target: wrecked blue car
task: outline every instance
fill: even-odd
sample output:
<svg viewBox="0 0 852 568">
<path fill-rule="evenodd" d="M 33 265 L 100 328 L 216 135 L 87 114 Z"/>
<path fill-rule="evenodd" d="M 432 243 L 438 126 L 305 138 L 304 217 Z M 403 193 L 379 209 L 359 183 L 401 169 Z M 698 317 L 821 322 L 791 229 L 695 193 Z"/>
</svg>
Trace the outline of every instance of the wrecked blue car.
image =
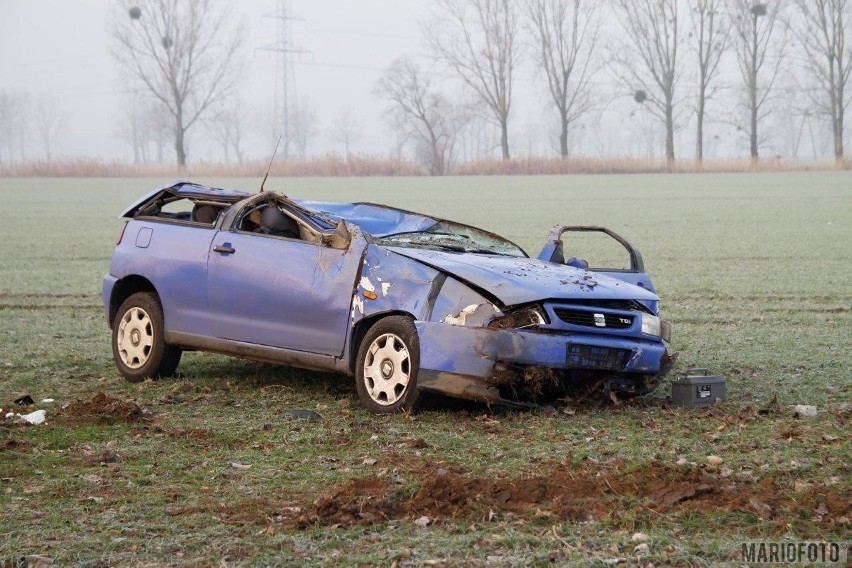
<svg viewBox="0 0 852 568">
<path fill-rule="evenodd" d="M 130 206 L 121 216 L 127 219 L 114 250 L 110 270 L 103 280 L 103 297 L 116 367 L 130 382 L 174 374 L 183 351 L 198 350 L 354 376 L 359 399 L 372 412 L 391 412 L 411 408 L 421 392 L 428 391 L 490 403 L 526 405 L 595 390 L 617 396 L 637 396 L 651 391 L 667 373 L 672 360 L 667 351 L 671 326 L 659 317 L 659 302 L 638 251 L 622 238 L 602 227 L 554 227 L 536 260 L 504 238 L 467 225 L 371 203 L 333 203 L 298 200 L 272 192 L 250 193 L 214 188 L 181 181 L 156 190 Z M 629 268 L 593 270 L 584 259 L 574 258 L 562 238 L 576 232 L 595 232 L 613 238 L 629 255 Z"/>
</svg>

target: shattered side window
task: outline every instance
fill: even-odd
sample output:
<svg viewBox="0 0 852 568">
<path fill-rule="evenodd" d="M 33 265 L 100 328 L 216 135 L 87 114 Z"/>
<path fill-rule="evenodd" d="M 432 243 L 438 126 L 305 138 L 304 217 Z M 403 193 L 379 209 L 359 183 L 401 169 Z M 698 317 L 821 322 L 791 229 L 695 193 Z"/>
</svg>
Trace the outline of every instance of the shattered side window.
<svg viewBox="0 0 852 568">
<path fill-rule="evenodd" d="M 152 217 L 161 219 L 202 225 L 212 227 L 223 210 L 227 208 L 227 204 L 201 199 L 195 199 L 166 194 L 167 195 L 155 200 L 141 208 L 136 217 Z"/>
<path fill-rule="evenodd" d="M 426 230 L 393 234 L 377 239 L 382 245 L 419 248 L 457 252 L 501 255 L 519 257 L 525 257 L 529 256 L 522 249 L 510 241 L 499 236 L 479 229 L 447 221 L 440 221 Z"/>
</svg>

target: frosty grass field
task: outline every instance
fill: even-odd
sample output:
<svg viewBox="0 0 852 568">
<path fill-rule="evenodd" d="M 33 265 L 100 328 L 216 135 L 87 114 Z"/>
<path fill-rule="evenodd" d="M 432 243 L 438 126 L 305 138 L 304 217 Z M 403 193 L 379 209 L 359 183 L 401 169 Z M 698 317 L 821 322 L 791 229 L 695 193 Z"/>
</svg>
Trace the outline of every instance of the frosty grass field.
<svg viewBox="0 0 852 568">
<path fill-rule="evenodd" d="M 47 424 L 27 427 L 0 420 L 0 564 L 34 554 L 66 563 L 220 563 L 509 565 L 563 563 L 738 564 L 742 540 L 839 540 L 851 534 L 852 370 L 852 175 L 847 172 L 821 173 L 531 177 L 270 179 L 266 187 L 304 198 L 382 202 L 473 224 L 505 235 L 536 256 L 549 227 L 557 223 L 606 225 L 628 238 L 642 253 L 661 296 L 664 315 L 674 323 L 673 348 L 681 354 L 675 373 L 696 365 L 727 377 L 728 400 L 710 410 L 674 410 L 665 403 L 668 384 L 646 399 L 620 406 L 572 407 L 561 413 L 512 411 L 438 399 L 412 415 L 373 416 L 358 408 L 353 384 L 344 378 L 203 354 L 185 354 L 177 378 L 134 385 L 124 382 L 113 367 L 99 291 L 125 206 L 164 179 L 0 179 L 0 406 L 5 414 L 19 395 L 30 394 L 47 413 Z M 259 179 L 196 179 L 211 184 L 255 191 Z M 296 407 L 321 413 L 321 421 L 304 421 L 285 414 Z M 796 418 L 791 407 L 799 403 L 818 407 L 816 418 Z"/>
</svg>

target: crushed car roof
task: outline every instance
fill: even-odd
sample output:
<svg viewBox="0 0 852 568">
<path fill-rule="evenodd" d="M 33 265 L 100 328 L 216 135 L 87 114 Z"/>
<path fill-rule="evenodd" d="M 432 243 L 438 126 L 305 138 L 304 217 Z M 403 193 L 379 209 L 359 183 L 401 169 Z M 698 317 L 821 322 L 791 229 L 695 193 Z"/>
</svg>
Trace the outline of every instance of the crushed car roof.
<svg viewBox="0 0 852 568">
<path fill-rule="evenodd" d="M 229 202 L 237 202 L 251 195 L 250 193 L 245 192 L 238 190 L 216 188 L 193 183 L 183 180 L 175 180 L 154 190 L 149 192 L 137 200 L 121 213 L 120 217 L 132 217 L 140 207 L 156 195 L 166 190 L 171 191 L 177 195 L 187 197 L 202 197 Z"/>
<path fill-rule="evenodd" d="M 339 203 L 293 199 L 292 201 L 306 209 L 335 220 L 341 219 L 359 226 L 366 232 L 376 237 L 382 237 L 394 234 L 422 231 L 426 230 L 436 224 L 439 220 L 420 214 L 406 211 L 387 206 L 363 202 L 353 203 Z"/>
</svg>

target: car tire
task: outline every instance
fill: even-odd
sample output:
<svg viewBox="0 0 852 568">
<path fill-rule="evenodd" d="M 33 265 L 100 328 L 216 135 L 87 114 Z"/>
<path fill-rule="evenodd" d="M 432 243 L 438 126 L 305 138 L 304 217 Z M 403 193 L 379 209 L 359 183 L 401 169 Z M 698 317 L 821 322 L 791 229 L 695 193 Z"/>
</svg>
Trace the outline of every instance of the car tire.
<svg viewBox="0 0 852 568">
<path fill-rule="evenodd" d="M 166 344 L 164 340 L 164 319 L 161 304 L 156 294 L 148 292 L 140 292 L 132 295 L 125 300 L 119 308 L 112 326 L 112 347 L 115 363 L 120 373 L 130 382 L 140 382 L 148 378 L 159 378 L 173 375 L 179 363 L 182 353 L 180 348 Z"/>
<path fill-rule="evenodd" d="M 418 399 L 417 378 L 419 367 L 419 339 L 413 322 L 410 318 L 402 316 L 389 316 L 379 321 L 369 329 L 361 341 L 357 357 L 355 371 L 357 392 L 362 405 L 373 413 L 390 413 L 410 410 Z"/>
</svg>

